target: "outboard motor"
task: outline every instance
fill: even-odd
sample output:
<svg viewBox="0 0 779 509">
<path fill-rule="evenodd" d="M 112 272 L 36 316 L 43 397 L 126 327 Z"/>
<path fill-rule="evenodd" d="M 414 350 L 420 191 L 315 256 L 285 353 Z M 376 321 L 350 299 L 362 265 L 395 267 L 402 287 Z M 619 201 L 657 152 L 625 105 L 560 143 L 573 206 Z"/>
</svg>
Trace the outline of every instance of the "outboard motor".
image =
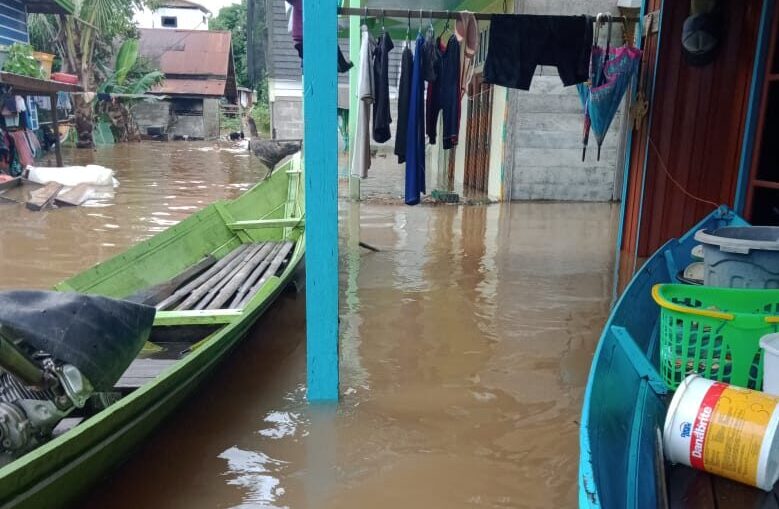
<svg viewBox="0 0 779 509">
<path fill-rule="evenodd" d="M 137 355 L 149 337 L 155 314 L 153 307 L 97 296 L 69 293 L 38 291 L 0 292 L 0 456 L 17 457 L 47 440 L 55 426 L 76 408 L 81 408 L 93 394 L 113 391 L 113 386 Z"/>
</svg>

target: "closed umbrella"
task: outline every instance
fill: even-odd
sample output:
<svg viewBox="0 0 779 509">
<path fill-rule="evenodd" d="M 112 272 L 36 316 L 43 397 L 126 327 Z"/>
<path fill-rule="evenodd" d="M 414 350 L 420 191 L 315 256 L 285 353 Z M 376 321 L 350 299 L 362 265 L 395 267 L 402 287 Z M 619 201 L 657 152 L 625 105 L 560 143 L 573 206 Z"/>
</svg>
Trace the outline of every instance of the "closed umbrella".
<svg viewBox="0 0 779 509">
<path fill-rule="evenodd" d="M 603 77 L 604 60 L 610 49 L 611 29 L 610 14 L 598 14 L 596 18 L 596 27 L 591 51 L 590 72 L 590 78 L 587 83 L 577 84 L 577 88 L 584 112 L 582 161 L 585 161 L 587 147 L 589 143 L 589 139 L 591 128 L 591 118 L 589 112 L 590 95 L 591 87 L 596 87 L 603 84 Z M 599 31 L 604 18 L 609 19 L 609 24 L 607 38 L 607 44 L 605 49 L 599 46 Z"/>
<path fill-rule="evenodd" d="M 598 160 L 600 160 L 601 147 L 607 132 L 614 118 L 627 89 L 633 78 L 638 72 L 642 54 L 641 50 L 631 47 L 623 47 L 610 50 L 603 67 L 603 82 L 598 86 L 593 86 L 590 90 L 590 95 L 588 105 L 588 112 L 593 130 L 598 144 Z"/>
</svg>

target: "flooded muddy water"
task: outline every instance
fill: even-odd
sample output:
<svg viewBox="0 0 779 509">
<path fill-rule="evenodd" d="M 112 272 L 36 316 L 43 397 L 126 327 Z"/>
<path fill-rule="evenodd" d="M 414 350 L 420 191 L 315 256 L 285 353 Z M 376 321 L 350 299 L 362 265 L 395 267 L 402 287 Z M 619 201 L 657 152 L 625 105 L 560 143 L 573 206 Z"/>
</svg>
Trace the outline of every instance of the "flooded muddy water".
<svg viewBox="0 0 779 509">
<path fill-rule="evenodd" d="M 305 404 L 305 293 L 286 292 L 216 373 L 123 467 L 104 480 L 78 507 L 99 508 L 220 508 L 575 507 L 577 498 L 578 422 L 589 363 L 610 305 L 617 206 L 606 204 L 517 203 L 503 206 L 434 206 L 414 207 L 342 203 L 341 208 L 341 403 L 336 407 Z M 235 195 L 263 173 L 235 154 L 195 151 L 185 144 L 116 147 L 95 154 L 95 161 L 117 169 L 122 184 L 113 202 L 101 208 L 33 213 L 11 212 L 0 235 L 4 264 L 0 270 L 0 287 L 45 287 L 154 233 L 218 197 Z M 358 239 L 382 250 L 375 254 L 358 247 Z"/>
</svg>

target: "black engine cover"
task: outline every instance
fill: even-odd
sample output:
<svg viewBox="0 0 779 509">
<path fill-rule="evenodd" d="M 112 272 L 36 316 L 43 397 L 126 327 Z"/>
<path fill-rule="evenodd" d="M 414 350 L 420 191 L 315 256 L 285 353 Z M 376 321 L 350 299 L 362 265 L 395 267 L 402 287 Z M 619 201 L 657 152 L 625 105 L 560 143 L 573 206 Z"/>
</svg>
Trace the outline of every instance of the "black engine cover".
<svg viewBox="0 0 779 509">
<path fill-rule="evenodd" d="M 0 291 L 0 323 L 6 332 L 39 350 L 45 351 L 59 361 L 71 364 L 80 370 L 91 383 L 96 391 L 109 391 L 138 354 L 149 336 L 156 311 L 154 307 L 92 295 L 46 291 Z"/>
</svg>

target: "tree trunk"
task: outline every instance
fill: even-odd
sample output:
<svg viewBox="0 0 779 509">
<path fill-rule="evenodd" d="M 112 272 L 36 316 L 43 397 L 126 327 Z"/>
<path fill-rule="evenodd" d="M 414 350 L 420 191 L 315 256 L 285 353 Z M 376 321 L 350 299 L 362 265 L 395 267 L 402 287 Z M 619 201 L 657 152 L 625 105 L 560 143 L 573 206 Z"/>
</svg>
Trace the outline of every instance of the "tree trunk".
<svg viewBox="0 0 779 509">
<path fill-rule="evenodd" d="M 74 94 L 73 99 L 75 111 L 75 124 L 77 135 L 77 142 L 76 146 L 79 148 L 94 148 L 94 143 L 93 138 L 94 120 L 92 104 L 85 101 L 83 95 Z"/>
</svg>

